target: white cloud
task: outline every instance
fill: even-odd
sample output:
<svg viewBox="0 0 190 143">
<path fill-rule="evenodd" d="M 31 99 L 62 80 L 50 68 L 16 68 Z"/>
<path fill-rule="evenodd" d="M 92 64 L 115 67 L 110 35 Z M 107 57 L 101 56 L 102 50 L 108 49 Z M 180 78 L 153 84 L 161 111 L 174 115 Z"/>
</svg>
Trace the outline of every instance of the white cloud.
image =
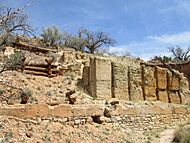
<svg viewBox="0 0 190 143">
<path fill-rule="evenodd" d="M 171 54 L 168 49 L 168 47 L 170 47 L 178 45 L 185 49 L 190 45 L 190 32 L 186 31 L 188 32 L 184 32 L 176 34 L 170 34 L 172 35 L 166 34 L 158 36 L 148 36 L 145 41 L 139 42 L 132 42 L 125 45 L 123 45 L 116 47 L 111 47 L 110 50 L 111 51 L 115 53 L 118 53 L 118 55 L 124 55 L 122 54 L 128 52 L 132 55 L 136 57 L 139 57 L 145 60 L 150 60 L 152 57 L 157 56 L 161 56 L 165 55 L 169 56 Z"/>
<path fill-rule="evenodd" d="M 169 53 L 167 47 L 155 42 L 133 42 L 135 43 L 131 43 L 124 45 L 116 47 L 112 47 L 110 48 L 110 52 L 117 53 L 117 55 L 123 55 L 128 52 L 129 52 L 132 56 L 139 57 L 145 60 L 149 60 L 153 57 L 157 55 L 169 55 Z"/>
<path fill-rule="evenodd" d="M 157 36 L 148 36 L 147 39 L 157 41 L 163 43 L 170 43 L 175 45 L 177 44 L 190 43 L 190 31 L 186 32 L 184 32 L 176 34 L 170 34 L 172 35 L 167 34 L 159 36 L 155 35 Z"/>
</svg>

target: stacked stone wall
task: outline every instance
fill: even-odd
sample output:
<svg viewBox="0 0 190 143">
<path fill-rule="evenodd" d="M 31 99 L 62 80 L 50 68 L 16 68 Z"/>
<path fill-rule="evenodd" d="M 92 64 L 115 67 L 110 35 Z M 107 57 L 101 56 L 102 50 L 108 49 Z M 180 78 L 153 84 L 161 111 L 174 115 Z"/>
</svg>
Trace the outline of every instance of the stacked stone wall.
<svg viewBox="0 0 190 143">
<path fill-rule="evenodd" d="M 138 61 L 134 62 L 128 62 L 126 63 L 122 61 L 116 61 L 112 59 L 92 58 L 89 66 L 90 70 L 89 76 L 90 78 L 89 82 L 90 92 L 92 96 L 101 99 L 105 99 L 116 98 L 122 100 L 138 101 L 140 100 L 155 101 L 159 100 L 163 102 L 170 103 L 178 103 L 176 104 L 186 103 L 184 96 L 188 94 L 188 86 L 183 84 L 187 79 L 180 73 L 174 70 L 171 73 L 170 69 L 147 65 L 146 63 L 141 63 Z"/>
<path fill-rule="evenodd" d="M 115 105 L 111 108 L 107 106 L 93 104 L 83 105 L 74 105 L 62 104 L 55 106 L 49 106 L 45 104 L 30 104 L 26 105 L 16 105 L 12 106 L 0 107 L 0 116 L 7 116 L 22 119 L 32 119 L 37 121 L 44 120 L 51 120 L 51 121 L 64 123 L 70 125 L 77 126 L 81 124 L 92 123 L 94 122 L 99 123 L 115 123 L 124 124 L 130 128 L 134 130 L 148 130 L 165 127 L 169 126 L 173 126 L 186 121 L 190 120 L 190 110 L 187 106 L 181 105 L 171 105 L 167 104 L 153 105 L 127 105 L 127 106 L 119 104 Z"/>
<path fill-rule="evenodd" d="M 63 66 L 64 71 L 64 75 L 72 75 L 76 77 L 82 78 L 82 84 L 84 91 L 88 93 L 95 98 L 101 99 L 105 99 L 116 98 L 123 100 L 138 101 L 140 100 L 157 101 L 157 100 L 168 103 L 185 103 L 190 101 L 189 94 L 189 87 L 187 79 L 180 73 L 174 70 L 173 70 L 176 74 L 174 75 L 169 69 L 161 67 L 149 65 L 140 60 L 132 58 L 104 57 L 100 57 L 92 55 L 82 53 L 78 52 L 65 51 L 59 59 L 59 63 Z"/>
<path fill-rule="evenodd" d="M 101 99 L 108 99 L 112 97 L 112 91 L 111 86 L 112 88 L 112 82 L 111 78 L 112 74 L 111 61 L 106 59 L 94 58 L 92 58 L 90 64 L 90 91 L 93 97 L 95 97 Z"/>
</svg>

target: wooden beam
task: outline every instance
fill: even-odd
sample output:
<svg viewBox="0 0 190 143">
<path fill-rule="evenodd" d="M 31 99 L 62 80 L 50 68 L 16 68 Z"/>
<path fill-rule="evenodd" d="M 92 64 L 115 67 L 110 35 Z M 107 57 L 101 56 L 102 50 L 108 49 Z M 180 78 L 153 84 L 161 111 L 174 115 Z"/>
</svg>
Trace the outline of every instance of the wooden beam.
<svg viewBox="0 0 190 143">
<path fill-rule="evenodd" d="M 26 66 L 25 65 L 24 70 L 27 70 L 38 71 L 47 72 L 48 70 L 48 69 L 44 67 L 38 67 L 30 66 Z"/>
<path fill-rule="evenodd" d="M 48 73 L 36 71 L 26 70 L 24 70 L 24 73 L 29 74 L 31 74 L 41 76 L 52 77 L 56 77 L 58 75 L 54 74 L 48 75 Z"/>
</svg>

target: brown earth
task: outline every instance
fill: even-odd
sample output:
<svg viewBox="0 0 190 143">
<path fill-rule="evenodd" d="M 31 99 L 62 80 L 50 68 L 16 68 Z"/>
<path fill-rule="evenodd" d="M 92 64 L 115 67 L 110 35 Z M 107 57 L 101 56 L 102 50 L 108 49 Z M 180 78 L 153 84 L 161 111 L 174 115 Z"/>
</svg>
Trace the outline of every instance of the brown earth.
<svg viewBox="0 0 190 143">
<path fill-rule="evenodd" d="M 54 121 L 44 120 L 25 120 L 17 118 L 9 117 L 4 117 L 0 116 L 0 142 L 13 143 L 70 143 L 141 143 L 152 142 L 156 137 L 159 138 L 159 133 L 156 134 L 156 131 L 143 132 L 141 131 L 134 131 L 122 124 L 97 124 L 95 123 L 76 126 L 75 127 L 65 124 Z M 160 132 L 160 130 L 157 131 Z"/>
</svg>

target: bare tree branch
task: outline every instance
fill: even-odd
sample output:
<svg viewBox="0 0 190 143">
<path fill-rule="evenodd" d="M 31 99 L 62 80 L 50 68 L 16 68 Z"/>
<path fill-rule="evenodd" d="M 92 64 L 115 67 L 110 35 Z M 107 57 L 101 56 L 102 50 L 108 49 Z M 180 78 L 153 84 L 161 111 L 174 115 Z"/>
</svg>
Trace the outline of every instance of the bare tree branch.
<svg viewBox="0 0 190 143">
<path fill-rule="evenodd" d="M 94 54 L 96 50 L 104 45 L 107 46 L 111 46 L 115 44 L 115 41 L 104 32 L 100 31 L 94 32 L 92 32 L 86 29 L 80 29 L 79 32 L 79 37 L 81 37 L 85 42 L 86 40 L 86 45 L 85 45 L 89 51 L 90 53 Z"/>
<path fill-rule="evenodd" d="M 181 76 L 180 78 L 179 74 L 176 73 L 170 65 L 165 62 L 167 61 L 165 61 L 160 57 L 154 57 L 163 64 L 165 68 L 167 68 L 174 76 L 180 80 L 181 80 Z"/>
<path fill-rule="evenodd" d="M 5 7 L 0 7 L 0 41 L 0 46 L 6 44 L 11 41 L 13 37 L 17 34 L 21 34 L 26 35 L 32 34 L 33 30 L 28 22 L 28 16 L 20 9 L 16 9 Z"/>
<path fill-rule="evenodd" d="M 181 47 L 177 46 L 175 47 L 170 47 L 169 50 L 173 55 L 174 58 L 173 59 L 174 62 L 180 63 L 188 61 L 190 56 L 189 54 L 190 50 L 190 48 L 186 49 L 188 50 L 183 50 Z"/>
</svg>

